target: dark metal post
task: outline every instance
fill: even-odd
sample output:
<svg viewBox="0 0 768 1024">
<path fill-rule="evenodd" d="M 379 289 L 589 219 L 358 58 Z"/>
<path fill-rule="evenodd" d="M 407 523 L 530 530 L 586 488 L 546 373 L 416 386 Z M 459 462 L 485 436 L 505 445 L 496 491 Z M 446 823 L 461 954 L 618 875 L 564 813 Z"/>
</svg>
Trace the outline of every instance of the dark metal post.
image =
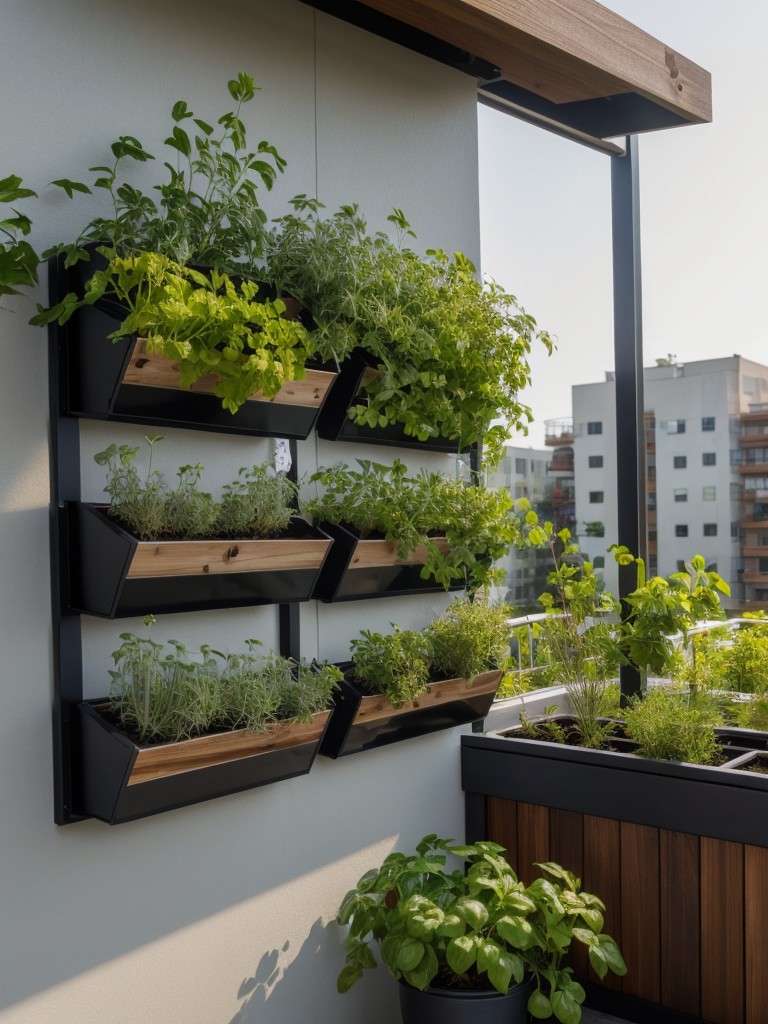
<svg viewBox="0 0 768 1024">
<path fill-rule="evenodd" d="M 646 476 L 641 291 L 638 144 L 636 137 L 627 137 L 625 155 L 611 157 L 614 329 L 617 459 L 618 541 L 647 562 Z M 633 666 L 623 666 L 620 673 L 622 702 L 642 691 L 641 673 Z M 619 567 L 619 597 L 623 600 L 636 586 L 635 566 Z M 624 604 L 623 615 L 629 609 Z"/>
</svg>

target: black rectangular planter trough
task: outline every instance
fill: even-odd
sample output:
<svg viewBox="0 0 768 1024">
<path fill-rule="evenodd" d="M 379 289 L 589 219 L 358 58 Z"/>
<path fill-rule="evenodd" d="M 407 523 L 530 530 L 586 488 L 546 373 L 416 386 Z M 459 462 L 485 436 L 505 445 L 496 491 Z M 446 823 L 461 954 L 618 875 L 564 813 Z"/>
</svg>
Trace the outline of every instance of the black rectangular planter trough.
<svg viewBox="0 0 768 1024">
<path fill-rule="evenodd" d="M 64 527 L 68 533 L 69 567 L 69 593 L 65 596 L 70 610 L 113 618 L 158 613 L 305 601 L 310 598 L 332 542 L 328 536 L 296 516 L 283 537 L 266 540 L 229 540 L 139 541 L 108 516 L 103 506 L 74 502 L 67 505 Z"/>
<path fill-rule="evenodd" d="M 406 560 L 398 558 L 394 545 L 383 539 L 362 539 L 348 527 L 323 522 L 319 528 L 333 539 L 333 545 L 320 573 L 314 596 L 326 602 L 331 602 L 390 596 L 444 592 L 445 588 L 431 577 L 425 579 L 421 575 L 426 556 L 424 547 L 417 548 Z M 444 538 L 435 538 L 434 543 L 444 548 L 448 545 Z M 462 589 L 461 583 L 447 588 L 452 591 Z"/>
<path fill-rule="evenodd" d="M 223 408 L 220 399 L 212 393 L 216 378 L 204 376 L 188 389 L 180 388 L 177 364 L 164 356 L 147 352 L 144 340 L 134 337 L 111 341 L 108 337 L 126 317 L 125 307 L 107 298 L 77 311 L 66 325 L 58 328 L 62 410 L 65 415 L 248 435 L 306 439 L 313 429 L 320 410 L 337 374 L 323 367 L 309 368 L 305 379 L 286 384 L 272 400 L 254 395 L 234 414 Z M 94 252 L 92 262 L 65 269 L 61 260 L 51 260 L 49 273 L 57 275 L 57 295 L 71 291 L 81 295 L 93 270 L 106 265 L 104 257 Z"/>
<path fill-rule="evenodd" d="M 424 694 L 402 706 L 394 706 L 382 696 L 366 696 L 345 681 L 341 683 L 334 696 L 334 711 L 321 746 L 322 755 L 334 758 L 363 751 L 479 720 L 486 716 L 492 704 L 502 676 L 502 671 L 489 671 L 475 676 L 469 686 L 466 679 L 444 680 L 430 683 Z"/>
<path fill-rule="evenodd" d="M 109 723 L 97 709 L 109 702 L 84 702 L 79 706 L 82 748 L 83 812 L 111 824 L 117 824 L 243 790 L 306 774 L 310 771 L 330 716 L 328 711 L 317 714 L 310 723 L 275 725 L 264 735 L 244 729 L 171 743 L 140 747 Z"/>
<path fill-rule="evenodd" d="M 376 372 L 373 360 L 363 351 L 357 349 L 341 364 L 340 372 L 327 401 L 320 412 L 317 425 L 317 434 L 325 440 L 358 442 L 455 454 L 459 451 L 459 441 L 435 436 L 425 442 L 405 433 L 404 428 L 397 424 L 384 427 L 371 427 L 355 423 L 348 415 L 349 408 L 357 402 L 364 376 Z M 358 400 L 364 402 L 364 396 Z"/>
</svg>

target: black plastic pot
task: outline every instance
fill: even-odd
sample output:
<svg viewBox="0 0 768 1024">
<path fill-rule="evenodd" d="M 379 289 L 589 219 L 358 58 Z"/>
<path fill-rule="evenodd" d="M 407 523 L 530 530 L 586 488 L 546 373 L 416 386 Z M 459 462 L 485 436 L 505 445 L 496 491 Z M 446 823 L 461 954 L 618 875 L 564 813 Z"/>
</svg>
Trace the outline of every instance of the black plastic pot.
<svg viewBox="0 0 768 1024">
<path fill-rule="evenodd" d="M 240 540 L 140 542 L 111 519 L 102 506 L 72 502 L 67 506 L 64 529 L 68 532 L 69 568 L 68 606 L 72 610 L 112 618 L 135 615 L 306 601 L 310 598 L 331 544 L 330 537 L 300 518 L 294 518 L 283 537 L 272 540 Z"/>
<path fill-rule="evenodd" d="M 336 376 L 331 370 L 320 366 L 312 367 L 305 381 L 287 385 L 274 399 L 249 399 L 234 415 L 223 408 L 219 398 L 203 391 L 172 386 L 157 386 L 155 372 L 158 367 L 173 370 L 173 363 L 161 356 L 150 356 L 141 351 L 141 343 L 135 336 L 114 342 L 107 339 L 125 318 L 126 310 L 115 301 L 101 300 L 94 305 L 78 310 L 67 324 L 58 329 L 62 409 L 66 415 L 238 434 L 305 439 L 313 429 L 322 405 Z M 99 266 L 105 265 L 104 257 L 94 252 L 92 262 L 65 269 L 61 261 L 51 260 L 49 273 L 60 275 L 58 295 L 71 291 L 81 294 L 88 279 Z"/>
<path fill-rule="evenodd" d="M 502 671 L 491 671 L 476 676 L 470 688 L 464 678 L 430 683 L 424 695 L 400 707 L 393 706 L 383 696 L 365 696 L 344 680 L 334 693 L 334 711 L 321 746 L 321 753 L 333 759 L 476 721 L 487 716 L 502 677 Z M 341 665 L 342 670 L 351 666 Z"/>
<path fill-rule="evenodd" d="M 111 824 L 117 824 L 247 789 L 306 774 L 310 771 L 331 712 L 317 714 L 309 725 L 276 725 L 266 736 L 242 730 L 150 747 L 140 747 L 109 723 L 99 712 L 97 705 L 109 702 L 84 702 L 79 705 L 81 735 L 83 812 Z"/>
<path fill-rule="evenodd" d="M 328 400 L 323 407 L 318 418 L 317 433 L 322 439 L 357 442 L 409 448 L 453 454 L 459 452 L 459 441 L 438 437 L 423 441 L 405 433 L 401 425 L 392 425 L 382 428 L 356 424 L 348 415 L 349 408 L 357 402 L 364 375 L 375 366 L 375 361 L 364 350 L 356 349 L 342 364 Z"/>
<path fill-rule="evenodd" d="M 415 552 L 412 563 L 398 560 L 394 546 L 383 540 L 363 540 L 349 528 L 322 522 L 319 528 L 331 537 L 334 543 L 321 571 L 313 596 L 327 602 L 332 602 L 390 596 L 444 592 L 445 588 L 431 577 L 425 579 L 420 575 L 424 562 L 424 553 Z M 460 583 L 448 588 L 452 592 L 463 588 Z"/>
<path fill-rule="evenodd" d="M 403 1024 L 528 1024 L 527 1004 L 532 988 L 532 981 L 526 981 L 513 987 L 504 996 L 494 990 L 489 992 L 469 992 L 428 988 L 422 991 L 400 982 L 400 1005 Z"/>
</svg>

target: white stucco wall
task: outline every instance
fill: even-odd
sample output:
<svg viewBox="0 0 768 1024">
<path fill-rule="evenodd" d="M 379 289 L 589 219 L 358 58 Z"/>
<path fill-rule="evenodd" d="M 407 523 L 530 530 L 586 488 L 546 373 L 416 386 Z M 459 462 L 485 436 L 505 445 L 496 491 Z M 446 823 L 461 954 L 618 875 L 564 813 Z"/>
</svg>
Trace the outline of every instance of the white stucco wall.
<svg viewBox="0 0 768 1024">
<path fill-rule="evenodd" d="M 319 758 L 311 775 L 110 829 L 95 820 L 57 829 L 52 817 L 50 593 L 48 563 L 47 367 L 44 333 L 26 325 L 30 304 L 15 300 L 12 313 L 0 311 L 0 425 L 0 637 L 3 713 L 0 719 L 0 1021 L 15 1024 L 175 1024 L 387 1023 L 396 1017 L 396 986 L 379 970 L 342 999 L 334 991 L 341 960 L 340 935 L 329 923 L 346 889 L 397 844 L 409 848 L 423 833 L 463 834 L 457 730 L 333 762 Z M 270 138 L 288 160 L 288 171 L 266 203 L 275 212 L 295 192 L 317 193 L 329 206 L 358 200 L 376 229 L 394 204 L 406 210 L 423 243 L 479 255 L 475 88 L 469 78 L 315 12 L 295 1 L 243 0 L 149 2 L 5 0 L 0 35 L 0 174 L 17 173 L 41 193 L 33 240 L 40 248 L 70 236 L 87 217 L 84 207 L 45 187 L 52 178 L 83 176 L 86 167 L 104 162 L 108 145 L 119 133 L 137 134 L 151 151 L 160 151 L 173 101 L 184 96 L 199 116 L 210 117 L 230 108 L 225 81 L 243 68 L 264 88 L 244 111 L 252 139 Z M 446 605 L 444 597 L 302 608 L 303 653 L 340 658 L 362 626 L 425 625 Z M 159 465 L 172 472 L 182 462 L 203 461 L 212 488 L 268 453 L 267 441 L 167 430 Z M 248 636 L 276 641 L 277 610 L 262 608 L 163 617 L 155 635 L 234 646 Z M 106 692 L 108 659 L 119 632 L 139 623 L 84 620 L 85 690 L 89 697 Z M 141 439 L 144 429 L 88 422 L 81 431 L 84 498 L 98 498 L 102 481 L 91 455 L 109 442 Z M 389 460 L 395 452 L 309 442 L 300 444 L 301 468 L 366 455 Z"/>
</svg>

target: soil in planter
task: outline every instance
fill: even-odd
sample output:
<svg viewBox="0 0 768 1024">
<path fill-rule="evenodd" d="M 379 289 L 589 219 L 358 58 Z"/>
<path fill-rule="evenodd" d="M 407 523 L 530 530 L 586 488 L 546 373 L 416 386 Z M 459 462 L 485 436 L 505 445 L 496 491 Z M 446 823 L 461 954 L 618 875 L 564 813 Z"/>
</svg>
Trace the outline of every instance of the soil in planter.
<svg viewBox="0 0 768 1024">
<path fill-rule="evenodd" d="M 768 775 L 768 757 L 764 755 L 758 755 L 755 759 L 748 763 L 742 765 L 734 766 L 736 770 L 756 774 L 763 774 Z"/>
<path fill-rule="evenodd" d="M 154 737 L 144 739 L 140 739 L 138 732 L 134 729 L 126 726 L 107 704 L 96 708 L 100 716 L 112 727 L 120 732 L 136 745 L 142 748 L 155 748 L 178 742 L 182 742 L 187 739 L 196 739 L 206 736 L 222 735 L 232 732 L 233 728 L 223 727 L 212 728 L 203 733 L 198 733 L 180 740 L 166 739 Z M 272 724 L 279 725 L 289 725 L 293 720 L 282 719 L 284 720 L 277 720 Z M 266 731 L 262 732 L 254 731 L 254 735 L 263 735 Z"/>
</svg>

